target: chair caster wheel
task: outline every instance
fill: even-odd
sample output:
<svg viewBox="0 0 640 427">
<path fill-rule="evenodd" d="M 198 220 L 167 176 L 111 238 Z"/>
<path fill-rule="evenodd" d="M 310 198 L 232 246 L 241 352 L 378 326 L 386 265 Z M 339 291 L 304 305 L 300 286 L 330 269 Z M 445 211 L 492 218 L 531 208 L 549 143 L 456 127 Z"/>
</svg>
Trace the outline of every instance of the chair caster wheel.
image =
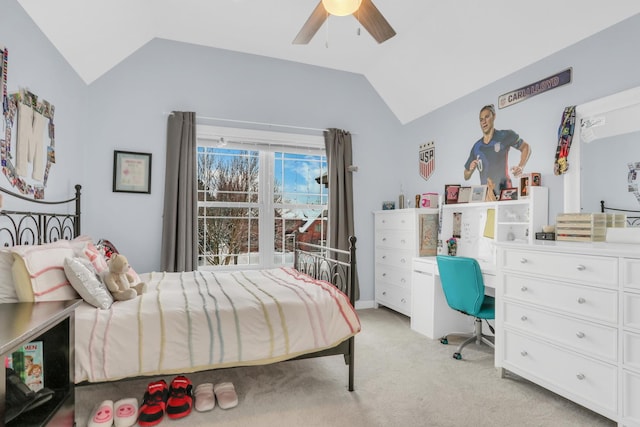
<svg viewBox="0 0 640 427">
<path fill-rule="evenodd" d="M 453 358 L 457 360 L 461 360 L 462 358 L 462 357 L 461 353 L 457 352 L 456 351 L 453 355 Z"/>
<path fill-rule="evenodd" d="M 440 339 L 441 344 L 447 345 L 448 343 L 448 339 L 445 337 Z"/>
</svg>

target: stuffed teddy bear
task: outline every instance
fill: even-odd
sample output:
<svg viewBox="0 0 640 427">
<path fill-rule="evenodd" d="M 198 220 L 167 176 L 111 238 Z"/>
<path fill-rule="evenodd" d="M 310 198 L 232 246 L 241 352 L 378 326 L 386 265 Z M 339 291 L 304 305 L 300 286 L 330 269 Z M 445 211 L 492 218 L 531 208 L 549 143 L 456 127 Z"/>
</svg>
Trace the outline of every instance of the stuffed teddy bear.
<svg viewBox="0 0 640 427">
<path fill-rule="evenodd" d="M 129 272 L 130 266 L 126 257 L 120 254 L 113 254 L 108 261 L 108 268 L 103 274 L 103 282 L 107 287 L 116 301 L 123 301 L 132 299 L 146 291 L 146 283 L 143 282 L 135 283 L 135 278 Z"/>
</svg>

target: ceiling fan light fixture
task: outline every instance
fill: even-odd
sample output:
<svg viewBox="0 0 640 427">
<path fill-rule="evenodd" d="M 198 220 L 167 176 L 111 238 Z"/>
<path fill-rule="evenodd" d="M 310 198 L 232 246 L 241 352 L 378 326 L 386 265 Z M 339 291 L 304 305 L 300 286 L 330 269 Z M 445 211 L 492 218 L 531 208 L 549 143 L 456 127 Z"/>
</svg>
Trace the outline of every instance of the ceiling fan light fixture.
<svg viewBox="0 0 640 427">
<path fill-rule="evenodd" d="M 330 14 L 336 16 L 343 16 L 350 15 L 357 11 L 361 4 L 362 0 L 322 0 L 322 3 L 326 11 Z"/>
</svg>

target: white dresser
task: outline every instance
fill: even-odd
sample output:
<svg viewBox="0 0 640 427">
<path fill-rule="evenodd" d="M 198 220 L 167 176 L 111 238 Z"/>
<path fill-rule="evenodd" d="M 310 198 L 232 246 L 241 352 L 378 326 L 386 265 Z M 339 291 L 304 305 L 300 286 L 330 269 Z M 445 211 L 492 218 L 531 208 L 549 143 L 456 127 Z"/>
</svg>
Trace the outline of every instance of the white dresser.
<svg viewBox="0 0 640 427">
<path fill-rule="evenodd" d="M 498 285 L 496 289 L 496 365 L 530 380 L 615 421 L 624 426 L 640 426 L 640 245 L 619 245 L 600 243 L 545 242 L 531 245 L 502 243 L 498 245 Z"/>
<path fill-rule="evenodd" d="M 374 212 L 375 218 L 375 301 L 377 305 L 385 306 L 408 316 L 411 316 L 411 290 L 412 258 L 419 256 L 419 220 L 421 215 L 438 215 L 438 209 L 404 209 L 380 211 Z"/>
</svg>

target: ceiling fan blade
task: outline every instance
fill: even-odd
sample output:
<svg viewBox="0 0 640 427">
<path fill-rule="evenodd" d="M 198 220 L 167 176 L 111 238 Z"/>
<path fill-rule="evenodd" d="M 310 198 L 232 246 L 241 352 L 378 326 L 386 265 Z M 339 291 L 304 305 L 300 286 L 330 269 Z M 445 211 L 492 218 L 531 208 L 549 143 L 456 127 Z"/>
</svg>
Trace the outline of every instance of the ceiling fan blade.
<svg viewBox="0 0 640 427">
<path fill-rule="evenodd" d="M 293 41 L 292 44 L 308 44 L 313 37 L 319 29 L 323 24 L 327 18 L 327 13 L 321 1 L 320 1 Z"/>
<path fill-rule="evenodd" d="M 363 0 L 359 8 L 354 14 L 363 27 L 367 30 L 378 43 L 381 43 L 391 38 L 396 35 L 395 31 L 373 3 L 371 0 Z"/>
</svg>

